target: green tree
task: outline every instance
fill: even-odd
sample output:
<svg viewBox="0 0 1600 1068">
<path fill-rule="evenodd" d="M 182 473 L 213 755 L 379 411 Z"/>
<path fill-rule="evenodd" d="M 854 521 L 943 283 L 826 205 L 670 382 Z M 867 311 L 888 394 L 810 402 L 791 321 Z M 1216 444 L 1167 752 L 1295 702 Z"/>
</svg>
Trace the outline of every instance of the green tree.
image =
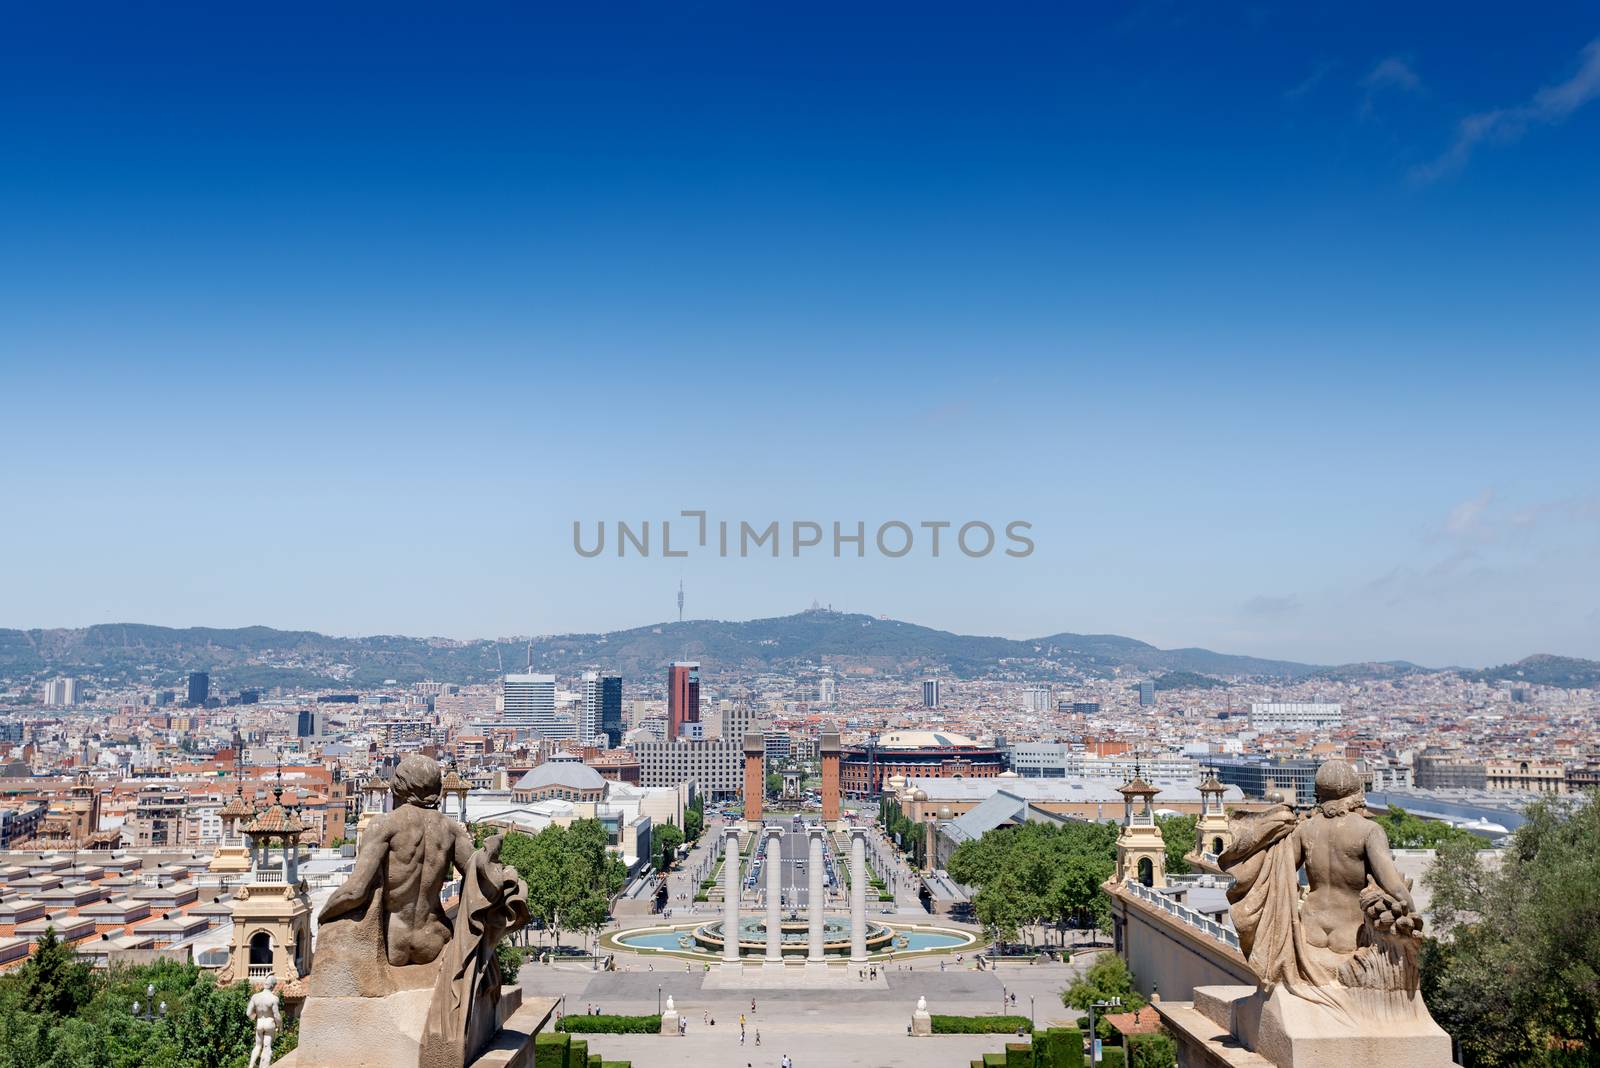
<svg viewBox="0 0 1600 1068">
<path fill-rule="evenodd" d="M 656 865 L 659 870 L 664 872 L 670 869 L 676 856 L 676 850 L 683 844 L 684 834 L 677 826 L 668 823 L 655 828 L 652 833 L 653 852 L 656 856 Z"/>
<path fill-rule="evenodd" d="M 948 872 L 958 882 L 978 888 L 972 901 L 979 920 L 994 929 L 1001 940 L 1013 939 L 1022 927 L 1044 923 L 1083 927 L 1109 920 L 1109 901 L 1101 886 L 1114 870 L 1115 827 L 1106 823 L 1069 822 L 1057 825 L 1031 823 L 997 829 L 957 847 L 946 865 Z"/>
<path fill-rule="evenodd" d="M 1138 1011 L 1144 1007 L 1146 1001 L 1134 988 L 1134 977 L 1121 957 L 1114 953 L 1105 953 L 1100 955 L 1088 969 L 1068 986 L 1062 995 L 1064 1005 L 1084 1011 L 1097 1001 L 1109 1001 L 1115 998 L 1122 998 L 1122 1011 Z"/>
<path fill-rule="evenodd" d="M 1177 1068 L 1176 1046 L 1171 1037 L 1163 1032 L 1129 1036 L 1130 1068 Z"/>
<path fill-rule="evenodd" d="M 1448 843 L 1476 850 L 1488 847 L 1490 843 L 1485 839 L 1470 832 L 1443 822 L 1420 818 L 1398 807 L 1390 807 L 1380 815 L 1373 816 L 1375 820 L 1384 830 L 1391 848 L 1416 849 L 1437 849 Z"/>
<path fill-rule="evenodd" d="M 1168 874 L 1188 874 L 1192 869 L 1185 856 L 1196 846 L 1196 815 L 1175 815 L 1158 818 L 1157 822 L 1162 834 L 1165 847 L 1166 870 Z"/>
<path fill-rule="evenodd" d="M 684 819 L 684 833 L 686 841 L 693 842 L 698 840 L 703 832 L 705 823 L 704 816 L 704 804 L 702 796 L 697 793 L 686 809 Z"/>
<path fill-rule="evenodd" d="M 1423 994 L 1436 1019 L 1458 1042 L 1468 1068 L 1593 1064 L 1600 1060 L 1600 831 L 1600 804 L 1592 791 L 1581 799 L 1546 799 L 1527 808 L 1525 824 L 1515 832 L 1497 870 L 1486 864 L 1476 844 L 1456 837 L 1443 843 L 1425 878 L 1433 894 L 1429 912 L 1437 931 L 1422 953 Z"/>
<path fill-rule="evenodd" d="M 772 772 L 766 775 L 765 784 L 766 792 L 769 797 L 776 797 L 781 793 L 783 785 L 783 778 L 781 774 L 776 772 Z"/>
<path fill-rule="evenodd" d="M 57 1017 L 75 1016 L 94 996 L 94 985 L 90 966 L 76 957 L 70 946 L 61 940 L 52 926 L 48 926 L 36 941 L 34 952 L 17 970 L 15 977 L 20 1003 L 30 1011 Z"/>
</svg>

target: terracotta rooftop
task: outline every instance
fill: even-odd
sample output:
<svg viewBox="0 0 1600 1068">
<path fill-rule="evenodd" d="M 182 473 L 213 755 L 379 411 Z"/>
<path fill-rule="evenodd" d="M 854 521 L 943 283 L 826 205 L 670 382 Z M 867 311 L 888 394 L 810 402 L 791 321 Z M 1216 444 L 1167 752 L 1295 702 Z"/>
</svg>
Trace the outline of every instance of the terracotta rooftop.
<svg viewBox="0 0 1600 1068">
<path fill-rule="evenodd" d="M 279 804 L 274 804 L 243 829 L 245 834 L 284 835 L 305 833 L 306 828 L 294 815 L 286 810 Z"/>
</svg>

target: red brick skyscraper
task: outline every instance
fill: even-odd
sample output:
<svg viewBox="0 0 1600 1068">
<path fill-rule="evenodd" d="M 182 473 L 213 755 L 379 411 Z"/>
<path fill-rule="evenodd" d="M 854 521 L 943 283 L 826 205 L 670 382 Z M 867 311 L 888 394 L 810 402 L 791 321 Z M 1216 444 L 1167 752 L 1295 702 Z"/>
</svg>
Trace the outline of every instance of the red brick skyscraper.
<svg viewBox="0 0 1600 1068">
<path fill-rule="evenodd" d="M 676 662 L 669 667 L 668 680 L 668 742 L 677 740 L 686 724 L 700 724 L 699 699 L 699 662 Z"/>
</svg>

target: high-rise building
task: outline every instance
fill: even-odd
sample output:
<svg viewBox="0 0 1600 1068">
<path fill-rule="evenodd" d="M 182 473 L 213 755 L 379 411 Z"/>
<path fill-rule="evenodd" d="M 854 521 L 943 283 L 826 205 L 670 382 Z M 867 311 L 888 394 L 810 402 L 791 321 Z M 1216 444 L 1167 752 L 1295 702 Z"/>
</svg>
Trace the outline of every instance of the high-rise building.
<svg viewBox="0 0 1600 1068">
<path fill-rule="evenodd" d="M 1092 701 L 1074 701 L 1071 706 L 1071 714 L 1078 716 L 1091 716 L 1098 715 L 1100 710 L 1100 706 L 1098 702 Z"/>
<path fill-rule="evenodd" d="M 622 677 L 617 674 L 602 674 L 600 678 L 601 692 L 600 728 L 606 734 L 608 747 L 615 748 L 620 746 L 624 730 L 622 706 Z"/>
<path fill-rule="evenodd" d="M 831 676 L 825 675 L 820 678 L 818 685 L 818 705 L 825 708 L 833 706 L 837 700 L 837 681 Z"/>
<path fill-rule="evenodd" d="M 296 735 L 300 738 L 314 738 L 321 737 L 324 733 L 324 715 L 321 711 L 313 709 L 302 709 L 297 712 Z"/>
<path fill-rule="evenodd" d="M 1029 711 L 1037 713 L 1045 713 L 1050 711 L 1052 706 L 1052 695 L 1049 687 L 1041 685 L 1027 686 L 1023 692 L 1024 705 Z"/>
<path fill-rule="evenodd" d="M 1142 708 L 1155 705 L 1155 697 L 1156 689 L 1154 680 L 1141 680 L 1138 685 L 1139 703 Z"/>
<path fill-rule="evenodd" d="M 938 707 L 940 703 L 940 683 L 938 679 L 925 679 L 922 684 L 922 702 L 924 707 L 933 708 Z"/>
<path fill-rule="evenodd" d="M 696 662 L 676 662 L 670 666 L 668 674 L 668 741 L 681 737 L 703 737 L 700 721 L 700 664 Z"/>
<path fill-rule="evenodd" d="M 186 704 L 190 707 L 203 707 L 209 696 L 209 673 L 204 671 L 189 672 L 187 683 L 187 699 Z"/>
<path fill-rule="evenodd" d="M 508 726 L 532 729 L 539 737 L 563 738 L 572 737 L 572 728 L 564 724 L 557 726 L 555 708 L 555 676 L 550 674 L 507 674 L 503 681 L 503 722 Z"/>
<path fill-rule="evenodd" d="M 582 702 L 578 711 L 577 738 L 580 743 L 586 745 L 593 743 L 597 737 L 604 737 L 606 746 L 614 748 L 620 744 L 622 731 L 621 692 L 621 676 L 613 674 L 602 674 L 596 671 L 586 671 L 582 677 Z"/>
<path fill-rule="evenodd" d="M 47 682 L 44 689 L 43 704 L 51 706 L 69 706 L 77 704 L 81 699 L 81 687 L 78 679 L 67 677 L 58 677 Z"/>
</svg>

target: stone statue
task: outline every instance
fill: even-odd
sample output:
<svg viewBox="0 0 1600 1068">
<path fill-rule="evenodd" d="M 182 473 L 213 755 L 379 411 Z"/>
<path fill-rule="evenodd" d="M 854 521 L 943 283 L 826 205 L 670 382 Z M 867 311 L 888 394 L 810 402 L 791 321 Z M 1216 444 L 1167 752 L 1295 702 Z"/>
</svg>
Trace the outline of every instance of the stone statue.
<svg viewBox="0 0 1600 1068">
<path fill-rule="evenodd" d="M 927 1013 L 927 1003 L 924 995 L 919 997 L 915 1011 L 918 1013 Z"/>
<path fill-rule="evenodd" d="M 1366 813 L 1362 781 L 1352 764 L 1333 759 L 1319 767 L 1315 780 L 1317 807 L 1303 817 L 1282 804 L 1229 820 L 1234 840 L 1218 861 L 1235 882 L 1227 893 L 1241 949 L 1261 984 L 1260 1052 L 1281 1066 L 1313 1063 L 1335 1052 L 1306 1059 L 1307 1043 L 1356 1036 L 1427 1040 L 1408 1054 L 1414 1064 L 1450 1063 L 1448 1039 L 1429 1015 L 1420 995 L 1417 959 L 1423 922 L 1412 901 L 1409 883 L 1396 868 L 1384 832 Z M 1303 866 L 1308 884 L 1303 893 L 1298 873 Z M 1445 1060 L 1436 1062 L 1440 1039 Z"/>
<path fill-rule="evenodd" d="M 371 828 L 363 841 L 353 873 L 328 900 L 319 916 L 319 924 L 354 915 L 382 894 L 384 952 L 388 963 L 396 967 L 434 962 L 451 937 L 452 929 L 440 900 L 440 891 L 453 868 L 466 872 L 473 850 L 471 836 L 464 825 L 439 811 L 442 778 L 436 760 L 410 753 L 396 767 L 391 786 L 396 807 Z"/>
<path fill-rule="evenodd" d="M 501 1026 L 501 987 L 495 949 L 502 937 L 527 923 L 526 886 L 498 857 L 503 836 L 492 837 L 476 852 L 468 829 L 439 810 L 443 775 L 436 760 L 412 753 L 401 760 L 390 782 L 396 807 L 373 822 L 363 836 L 352 874 L 330 897 L 319 915 L 317 950 L 302 1018 L 295 1065 L 313 1068 L 462 1068 L 479 1054 Z M 446 882 L 458 870 L 461 888 L 449 911 L 440 896 Z"/>
<path fill-rule="evenodd" d="M 246 1068 L 269 1068 L 272 1058 L 272 1045 L 282 1023 L 278 997 L 275 992 L 276 978 L 269 975 L 265 980 L 262 988 L 250 998 L 247 1007 L 247 1018 L 254 1023 L 254 1041 Z"/>
</svg>

